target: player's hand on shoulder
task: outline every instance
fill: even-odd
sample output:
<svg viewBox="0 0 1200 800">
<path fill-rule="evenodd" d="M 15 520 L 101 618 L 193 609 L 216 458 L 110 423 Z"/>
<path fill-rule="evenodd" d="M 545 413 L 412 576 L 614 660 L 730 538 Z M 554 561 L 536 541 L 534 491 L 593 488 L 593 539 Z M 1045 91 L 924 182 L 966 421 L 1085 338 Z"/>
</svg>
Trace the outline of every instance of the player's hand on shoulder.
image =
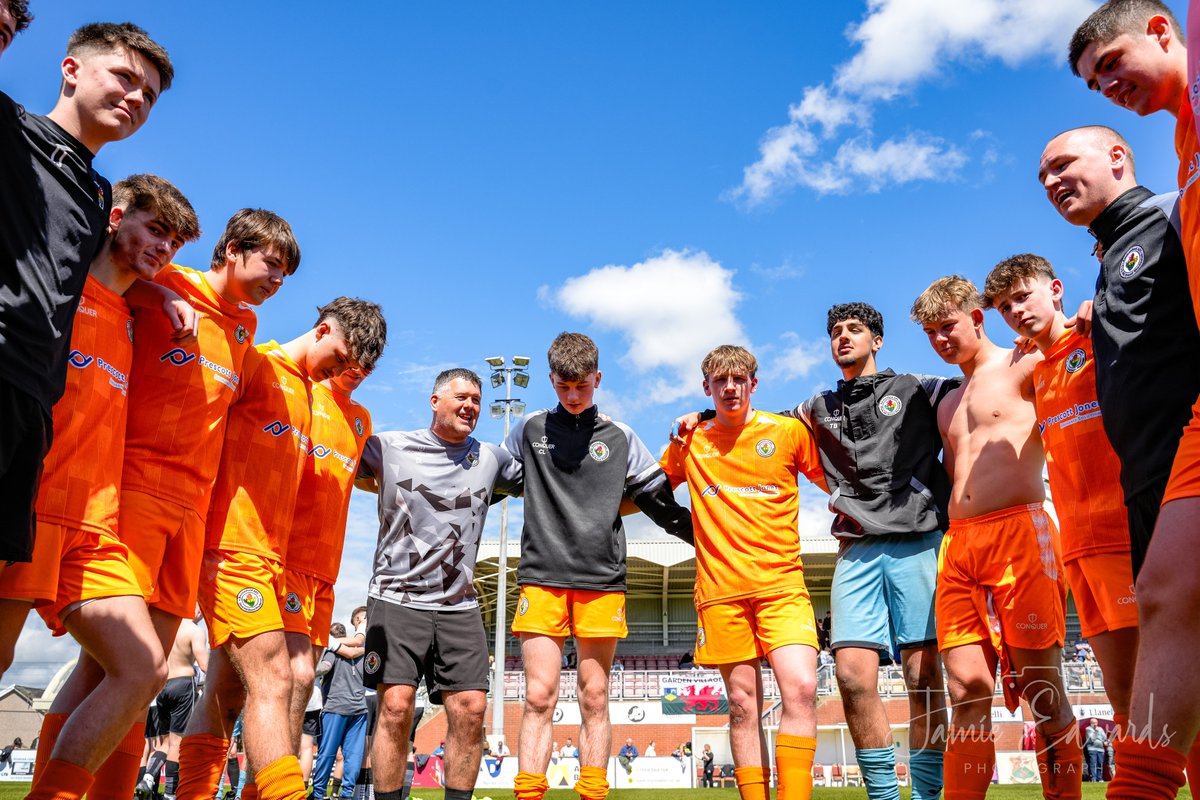
<svg viewBox="0 0 1200 800">
<path fill-rule="evenodd" d="M 698 426 L 701 420 L 701 416 L 699 412 L 691 412 L 675 419 L 671 427 L 670 434 L 671 441 L 681 446 L 685 444 L 685 437 Z"/>
<path fill-rule="evenodd" d="M 1081 336 L 1090 337 L 1092 324 L 1093 310 L 1093 300 L 1085 300 L 1081 304 L 1074 317 L 1069 318 L 1065 323 L 1067 327 L 1073 327 Z"/>
<path fill-rule="evenodd" d="M 196 342 L 198 323 L 201 314 L 190 304 L 182 298 L 172 292 L 173 297 L 168 298 L 164 301 L 162 309 L 173 329 L 172 341 L 181 345 L 190 345 Z"/>
<path fill-rule="evenodd" d="M 1037 347 L 1033 340 L 1023 337 L 1018 336 L 1013 341 L 1014 349 L 1017 356 L 1024 354 L 1035 352 Z"/>
</svg>

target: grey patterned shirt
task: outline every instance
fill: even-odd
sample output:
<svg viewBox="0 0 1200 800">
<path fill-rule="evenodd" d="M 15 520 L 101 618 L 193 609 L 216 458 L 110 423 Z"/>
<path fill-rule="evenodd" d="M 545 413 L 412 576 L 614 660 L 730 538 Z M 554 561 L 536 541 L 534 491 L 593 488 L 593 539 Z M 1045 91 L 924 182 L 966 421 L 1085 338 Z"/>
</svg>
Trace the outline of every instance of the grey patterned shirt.
<svg viewBox="0 0 1200 800">
<path fill-rule="evenodd" d="M 478 605 L 472 581 L 479 543 L 493 493 L 520 495 L 522 474 L 521 465 L 499 446 L 469 438 L 461 444 L 449 443 L 425 429 L 406 432 L 381 432 L 370 437 L 362 454 L 360 474 L 374 478 L 380 483 L 379 504 L 380 531 L 368 596 L 422 610 L 467 610 Z"/>
</svg>

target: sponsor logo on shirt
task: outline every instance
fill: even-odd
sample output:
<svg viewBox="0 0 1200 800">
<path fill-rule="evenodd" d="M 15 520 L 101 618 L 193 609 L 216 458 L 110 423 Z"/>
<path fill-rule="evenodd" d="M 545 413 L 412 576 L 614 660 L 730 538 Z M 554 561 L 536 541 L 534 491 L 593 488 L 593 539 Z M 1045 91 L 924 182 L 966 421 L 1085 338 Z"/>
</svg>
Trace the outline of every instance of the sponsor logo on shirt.
<svg viewBox="0 0 1200 800">
<path fill-rule="evenodd" d="M 68 358 L 68 362 L 74 367 L 82 369 L 90 366 L 94 359 L 93 357 L 84 355 L 81 351 L 76 349 L 71 351 Z"/>
<path fill-rule="evenodd" d="M 108 374 L 110 385 L 120 391 L 123 396 L 127 395 L 128 384 L 128 376 L 101 358 L 86 355 L 77 349 L 72 349 L 68 357 L 68 363 L 75 368 L 84 369 L 94 364 L 99 369 Z"/>
<path fill-rule="evenodd" d="M 715 496 L 722 492 L 744 495 L 775 495 L 779 493 L 779 487 L 775 484 L 761 484 L 757 485 L 749 486 L 710 485 L 701 492 L 701 496 Z"/>
<path fill-rule="evenodd" d="M 292 429 L 291 425 L 277 420 L 265 425 L 262 430 L 276 437 L 280 436 Z"/>
<path fill-rule="evenodd" d="M 888 395 L 881 399 L 878 405 L 879 412 L 888 417 L 894 416 L 900 412 L 902 408 L 902 402 L 896 395 Z"/>
<path fill-rule="evenodd" d="M 1101 411 L 1097 400 L 1084 403 L 1075 404 L 1063 411 L 1039 422 L 1039 433 L 1044 434 L 1046 427 L 1056 425 L 1064 428 L 1091 419 L 1101 416 Z"/>
<path fill-rule="evenodd" d="M 531 442 L 531 446 L 536 453 L 540 455 L 547 455 L 549 451 L 555 449 L 555 444 L 548 442 L 548 437 L 544 435 L 537 441 Z"/>
<path fill-rule="evenodd" d="M 757 442 L 755 448 L 756 453 L 761 457 L 767 458 L 773 455 L 776 450 L 776 445 L 771 439 L 762 439 Z"/>
<path fill-rule="evenodd" d="M 604 462 L 611 456 L 611 450 L 604 442 L 593 442 L 589 448 L 589 454 L 592 459 L 598 462 Z"/>
<path fill-rule="evenodd" d="M 248 613 L 254 613 L 261 609 L 263 605 L 263 598 L 262 594 L 258 589 L 252 588 L 246 588 L 238 592 L 236 599 L 237 604 L 240 609 Z"/>
<path fill-rule="evenodd" d="M 1135 245 L 1129 249 L 1123 258 L 1119 270 L 1120 277 L 1124 279 L 1128 279 L 1138 272 L 1145 262 L 1145 254 L 1142 247 Z"/>
<path fill-rule="evenodd" d="M 1184 186 L 1178 191 L 1181 198 L 1185 193 L 1200 176 L 1200 152 L 1194 152 L 1189 161 L 1188 176 Z"/>
<path fill-rule="evenodd" d="M 318 459 L 324 459 L 334 452 L 332 448 L 321 444 L 314 444 L 307 450 L 307 455 L 311 456 Z"/>
<path fill-rule="evenodd" d="M 364 664 L 364 668 L 367 673 L 372 674 L 377 672 L 381 665 L 381 657 L 375 652 L 373 651 L 367 654 Z"/>
<path fill-rule="evenodd" d="M 1074 373 L 1083 368 L 1086 362 L 1086 354 L 1082 347 L 1071 352 L 1064 364 L 1065 368 L 1068 373 Z"/>
<path fill-rule="evenodd" d="M 188 352 L 180 348 L 174 348 L 160 356 L 159 362 L 168 361 L 174 366 L 178 367 L 186 365 L 195 359 L 196 355 Z"/>
<path fill-rule="evenodd" d="M 296 592 L 289 592 L 286 598 L 284 609 L 288 612 L 294 614 L 301 612 L 301 602 Z"/>
</svg>

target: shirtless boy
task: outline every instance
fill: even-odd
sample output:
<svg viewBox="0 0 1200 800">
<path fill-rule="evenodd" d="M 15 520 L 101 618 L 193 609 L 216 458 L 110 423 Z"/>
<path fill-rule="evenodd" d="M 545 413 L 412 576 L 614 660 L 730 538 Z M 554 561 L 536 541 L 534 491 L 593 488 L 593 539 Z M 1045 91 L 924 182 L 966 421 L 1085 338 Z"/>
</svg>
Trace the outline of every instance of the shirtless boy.
<svg viewBox="0 0 1200 800">
<path fill-rule="evenodd" d="M 1078 798 L 1080 793 L 1082 755 L 1074 718 L 1061 677 L 1061 648 L 1064 640 L 1066 585 L 1057 531 L 1042 507 L 1044 454 L 1037 433 L 1033 373 L 1042 356 L 1003 349 L 990 341 L 984 330 L 982 300 L 974 284 L 959 275 L 936 280 L 915 301 L 911 313 L 942 360 L 961 367 L 965 380 L 938 408 L 938 422 L 952 484 L 949 508 L 950 527 L 942 542 L 935 610 L 938 641 L 948 673 L 952 715 L 944 766 L 946 800 L 985 797 L 996 759 L 990 720 L 997 662 L 1002 664 L 1006 704 L 1016 709 L 1018 692 L 1028 700 L 1037 719 L 1038 757 L 1045 798 Z"/>
</svg>

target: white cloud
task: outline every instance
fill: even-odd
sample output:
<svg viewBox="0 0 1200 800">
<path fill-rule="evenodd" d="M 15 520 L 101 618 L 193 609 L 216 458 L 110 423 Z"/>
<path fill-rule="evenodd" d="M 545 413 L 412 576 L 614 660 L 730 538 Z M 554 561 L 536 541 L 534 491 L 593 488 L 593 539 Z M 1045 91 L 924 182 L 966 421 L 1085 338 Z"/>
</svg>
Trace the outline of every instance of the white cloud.
<svg viewBox="0 0 1200 800">
<path fill-rule="evenodd" d="M 957 64 L 997 59 L 1011 67 L 1038 57 L 1061 57 L 1071 31 L 1095 6 L 1094 0 L 971 0 L 869 0 L 866 17 L 848 31 L 848 38 L 859 47 L 851 59 L 836 68 L 831 83 L 805 87 L 801 103 L 789 106 L 788 123 L 769 129 L 759 143 L 759 159 L 744 168 L 742 183 L 727 194 L 730 198 L 753 208 L 793 187 L 802 185 L 820 194 L 849 192 L 858 188 L 876 192 L 885 186 L 919 180 L 954 180 L 968 160 L 963 150 L 927 132 L 914 131 L 901 138 L 890 137 L 873 147 L 872 105 L 905 94 Z M 845 127 L 855 128 L 859 134 L 840 144 L 831 140 Z"/>
<path fill-rule="evenodd" d="M 824 363 L 828 356 L 828 342 L 824 340 L 804 341 L 794 332 L 786 332 L 780 336 L 783 346 L 772 353 L 764 367 L 764 376 L 773 380 L 790 380 L 806 376 L 815 368 Z"/>
<path fill-rule="evenodd" d="M 557 288 L 542 287 L 539 295 L 570 315 L 587 319 L 593 327 L 620 332 L 629 344 L 621 360 L 650 379 L 641 395 L 646 402 L 668 403 L 698 392 L 700 383 L 699 363 L 708 351 L 720 343 L 746 343 L 746 335 L 734 312 L 742 296 L 733 286 L 733 273 L 702 251 L 668 250 L 631 266 L 607 265 L 570 279 Z"/>
</svg>

